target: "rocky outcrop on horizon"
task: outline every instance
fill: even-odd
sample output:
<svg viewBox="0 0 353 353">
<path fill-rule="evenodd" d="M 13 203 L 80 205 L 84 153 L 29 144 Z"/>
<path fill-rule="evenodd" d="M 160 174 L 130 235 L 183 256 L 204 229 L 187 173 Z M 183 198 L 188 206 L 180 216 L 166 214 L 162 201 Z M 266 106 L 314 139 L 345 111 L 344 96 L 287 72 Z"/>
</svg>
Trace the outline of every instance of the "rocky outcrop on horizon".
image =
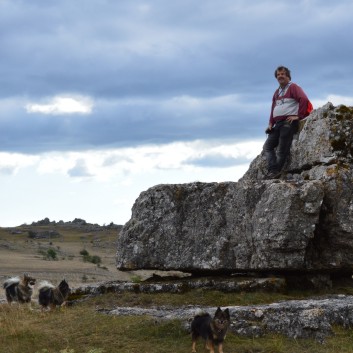
<svg viewBox="0 0 353 353">
<path fill-rule="evenodd" d="M 132 209 L 132 216 L 119 234 L 117 252 L 117 268 L 121 270 L 149 269 L 185 271 L 196 274 L 210 273 L 259 272 L 311 272 L 352 274 L 353 264 L 353 109 L 342 105 L 334 107 L 330 102 L 315 111 L 303 122 L 299 135 L 293 143 L 291 155 L 280 180 L 264 180 L 265 160 L 262 153 L 253 161 L 244 176 L 237 182 L 157 185 L 140 194 Z"/>
<path fill-rule="evenodd" d="M 55 220 L 51 221 L 48 217 L 45 217 L 45 218 L 36 222 L 32 222 L 31 225 L 34 226 L 45 226 L 54 225 L 76 227 L 89 227 L 93 228 L 94 227 L 98 229 L 103 228 L 112 229 L 116 229 L 120 230 L 123 226 L 115 224 L 112 222 L 106 225 L 100 226 L 100 225 L 96 223 L 94 224 L 86 222 L 85 220 L 80 218 L 76 218 L 72 221 L 65 222 L 61 220 L 57 222 Z"/>
</svg>

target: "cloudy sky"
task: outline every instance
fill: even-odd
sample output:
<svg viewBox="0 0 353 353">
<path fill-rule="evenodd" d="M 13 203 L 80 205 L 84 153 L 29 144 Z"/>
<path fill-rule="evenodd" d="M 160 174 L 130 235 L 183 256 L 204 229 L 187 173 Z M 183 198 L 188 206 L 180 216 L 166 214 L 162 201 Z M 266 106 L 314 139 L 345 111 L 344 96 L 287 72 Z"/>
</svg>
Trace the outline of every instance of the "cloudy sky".
<svg viewBox="0 0 353 353">
<path fill-rule="evenodd" d="M 292 79 L 303 88 L 316 108 L 326 103 L 353 105 L 353 40 L 353 2 L 342 0 L 332 2 L 309 0 L 286 1 L 270 0 L 180 0 L 176 1 L 154 0 L 0 0 L 0 226 L 14 226 L 48 217 L 54 221 L 82 218 L 91 223 L 107 224 L 111 222 L 122 224 L 129 220 L 133 203 L 141 192 L 156 184 L 169 183 L 236 181 L 244 174 L 250 163 L 260 152 L 265 139 L 264 130 L 268 122 L 271 99 L 277 83 L 272 73 L 278 65 L 288 66 L 292 72 Z"/>
</svg>

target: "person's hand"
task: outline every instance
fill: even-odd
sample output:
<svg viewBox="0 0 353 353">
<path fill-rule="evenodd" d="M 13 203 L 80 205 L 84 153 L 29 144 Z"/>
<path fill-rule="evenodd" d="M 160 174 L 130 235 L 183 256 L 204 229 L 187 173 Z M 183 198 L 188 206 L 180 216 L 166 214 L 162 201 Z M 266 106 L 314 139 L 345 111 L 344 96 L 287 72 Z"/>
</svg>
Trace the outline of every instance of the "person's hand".
<svg viewBox="0 0 353 353">
<path fill-rule="evenodd" d="M 291 123 L 294 121 L 299 120 L 299 117 L 297 116 L 288 116 L 286 120 L 287 121 Z"/>
<path fill-rule="evenodd" d="M 266 134 L 270 134 L 272 131 L 272 126 L 269 125 L 265 131 Z"/>
</svg>

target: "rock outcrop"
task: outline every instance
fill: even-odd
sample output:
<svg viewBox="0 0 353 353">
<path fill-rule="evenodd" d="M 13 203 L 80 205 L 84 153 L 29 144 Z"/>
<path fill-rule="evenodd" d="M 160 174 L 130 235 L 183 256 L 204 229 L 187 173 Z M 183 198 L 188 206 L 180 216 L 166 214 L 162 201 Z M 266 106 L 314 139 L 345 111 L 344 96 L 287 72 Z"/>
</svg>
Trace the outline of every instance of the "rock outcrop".
<svg viewBox="0 0 353 353">
<path fill-rule="evenodd" d="M 282 278 L 219 278 L 218 276 L 216 280 L 212 278 L 205 277 L 203 278 L 191 278 L 187 279 L 170 281 L 162 280 L 147 281 L 138 283 L 130 282 L 120 282 L 114 281 L 95 284 L 89 284 L 72 290 L 71 295 L 76 298 L 81 297 L 98 295 L 106 293 L 121 293 L 128 292 L 153 294 L 160 293 L 184 293 L 193 289 L 204 290 L 210 289 L 220 291 L 225 293 L 256 292 L 256 291 L 277 293 L 286 291 L 286 281 Z M 151 280 L 155 278 L 153 276 Z"/>
<path fill-rule="evenodd" d="M 315 111 L 303 122 L 299 135 L 293 143 L 291 155 L 280 180 L 264 180 L 265 162 L 262 153 L 253 161 L 242 179 L 237 182 L 158 185 L 142 193 L 133 206 L 131 219 L 125 225 L 119 235 L 117 253 L 117 267 L 121 270 L 150 269 L 183 271 L 199 274 L 203 273 L 266 272 L 302 272 L 351 273 L 353 267 L 353 108 L 342 106 L 334 107 L 329 103 Z"/>
<path fill-rule="evenodd" d="M 294 338 L 313 338 L 321 342 L 328 336 L 333 334 L 332 326 L 340 326 L 346 328 L 353 326 L 353 318 L 352 314 L 353 304 L 353 296 L 338 295 L 323 298 L 304 300 L 295 300 L 269 304 L 265 305 L 241 306 L 230 306 L 231 324 L 230 331 L 238 335 L 249 337 L 258 337 L 270 333 L 278 333 Z M 112 310 L 99 310 L 103 313 L 113 315 L 148 315 L 159 320 L 178 319 L 184 322 L 186 329 L 190 329 L 190 323 L 193 317 L 200 312 L 208 312 L 213 315 L 216 309 L 213 307 L 183 307 L 179 308 L 161 307 L 146 308 L 132 307 L 118 307 Z"/>
</svg>

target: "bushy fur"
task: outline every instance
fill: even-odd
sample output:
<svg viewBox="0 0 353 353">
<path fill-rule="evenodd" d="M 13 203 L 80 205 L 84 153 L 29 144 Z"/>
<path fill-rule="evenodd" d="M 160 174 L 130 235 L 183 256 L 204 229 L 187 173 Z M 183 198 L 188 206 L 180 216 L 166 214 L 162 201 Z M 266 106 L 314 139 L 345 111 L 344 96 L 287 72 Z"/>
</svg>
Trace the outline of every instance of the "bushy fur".
<svg viewBox="0 0 353 353">
<path fill-rule="evenodd" d="M 71 291 L 71 290 L 68 284 L 64 278 L 57 287 L 46 281 L 42 282 L 38 288 L 39 294 L 38 300 L 40 305 L 44 308 L 49 308 L 53 309 L 57 306 L 62 306 L 66 304 L 66 301 Z"/>
<path fill-rule="evenodd" d="M 9 304 L 13 302 L 24 303 L 30 303 L 33 292 L 33 288 L 36 282 L 35 278 L 31 277 L 27 274 L 24 274 L 22 278 L 17 277 L 13 277 L 6 280 L 3 285 L 6 294 L 6 298 Z"/>
<path fill-rule="evenodd" d="M 206 342 L 206 348 L 210 350 L 210 353 L 214 353 L 214 348 L 217 344 L 219 353 L 223 353 L 223 343 L 230 325 L 230 317 L 229 308 L 222 311 L 220 307 L 218 307 L 213 318 L 212 318 L 210 314 L 206 313 L 195 316 L 191 324 L 192 346 L 192 352 L 196 352 L 196 342 L 199 337 L 202 337 Z"/>
</svg>

